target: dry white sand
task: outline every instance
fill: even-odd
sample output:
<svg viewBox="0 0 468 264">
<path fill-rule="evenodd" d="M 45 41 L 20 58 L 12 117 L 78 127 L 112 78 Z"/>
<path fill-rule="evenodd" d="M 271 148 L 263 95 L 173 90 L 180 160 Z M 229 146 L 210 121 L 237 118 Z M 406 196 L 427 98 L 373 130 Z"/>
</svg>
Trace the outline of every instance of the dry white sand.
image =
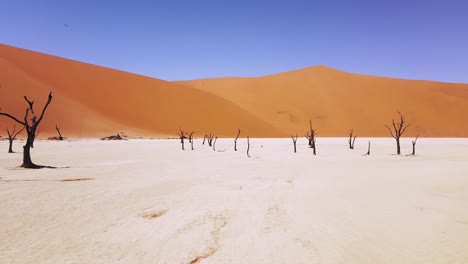
<svg viewBox="0 0 468 264">
<path fill-rule="evenodd" d="M 418 157 L 394 156 L 395 147 L 391 139 L 372 139 L 372 157 L 363 157 L 367 147 L 367 140 L 357 138 L 355 151 L 347 149 L 346 139 L 319 139 L 317 145 L 318 156 L 314 156 L 303 138 L 298 143 L 298 154 L 292 153 L 291 139 L 252 139 L 251 159 L 245 155 L 246 139 L 239 139 L 240 151 L 234 153 L 232 139 L 218 139 L 216 152 L 196 140 L 195 151 L 181 151 L 177 140 L 137 140 L 122 142 L 83 141 L 77 142 L 37 142 L 32 154 L 34 162 L 41 164 L 72 167 L 65 169 L 22 170 L 15 167 L 21 163 L 21 154 L 6 154 L 7 142 L 0 142 L 0 263 L 262 263 L 468 263 L 468 139 L 420 139 L 417 146 Z M 405 155 L 411 151 L 410 139 L 403 139 Z M 16 141 L 14 148 L 20 152 L 22 143 Z M 64 181 L 60 180 L 90 178 L 82 181 Z"/>
</svg>

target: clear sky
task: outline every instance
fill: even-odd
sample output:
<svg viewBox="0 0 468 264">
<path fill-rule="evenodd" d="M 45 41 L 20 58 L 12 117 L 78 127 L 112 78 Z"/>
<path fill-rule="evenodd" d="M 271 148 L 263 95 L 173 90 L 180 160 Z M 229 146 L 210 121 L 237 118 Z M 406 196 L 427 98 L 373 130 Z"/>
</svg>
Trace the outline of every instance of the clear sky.
<svg viewBox="0 0 468 264">
<path fill-rule="evenodd" d="M 394 77 L 468 83 L 468 0 L 357 0 L 302 1 L 290 0 L 237 0 L 233 1 L 213 0 L 157 0 L 153 1 L 65 0 L 0 0 L 0 42 L 6 44 L 163 79 L 174 80 L 230 76 L 257 76 L 317 65 L 324 65 L 352 72 Z"/>
</svg>

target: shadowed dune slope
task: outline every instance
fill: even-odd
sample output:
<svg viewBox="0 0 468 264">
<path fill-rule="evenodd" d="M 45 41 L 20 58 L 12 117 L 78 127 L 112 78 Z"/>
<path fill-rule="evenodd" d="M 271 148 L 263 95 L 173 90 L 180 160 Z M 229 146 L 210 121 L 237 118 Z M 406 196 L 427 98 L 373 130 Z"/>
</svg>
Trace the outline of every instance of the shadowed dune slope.
<svg viewBox="0 0 468 264">
<path fill-rule="evenodd" d="M 390 136 L 383 123 L 389 124 L 399 111 L 406 115 L 408 122 L 414 122 L 405 135 L 412 136 L 419 134 L 425 137 L 468 137 L 468 85 L 425 81 L 408 80 L 387 78 L 348 73 L 322 66 L 309 68 L 256 78 L 217 78 L 177 82 L 223 97 L 233 102 L 267 122 L 282 129 L 286 133 L 297 133 L 302 136 L 308 128 L 308 119 L 311 119 L 320 136 L 345 136 L 351 127 L 361 136 Z"/>
<path fill-rule="evenodd" d="M 283 132 L 229 101 L 216 95 L 183 85 L 61 58 L 0 44 L 0 107 L 2 111 L 15 115 L 22 120 L 27 105 L 23 98 L 24 94 L 35 101 L 36 110 L 43 107 L 49 91 L 53 92 L 54 98 L 40 128 L 42 135 L 55 134 L 55 125 L 59 125 L 64 136 L 93 137 L 106 135 L 120 131 L 133 132 L 137 135 L 154 136 L 169 136 L 174 137 L 180 126 L 187 130 L 196 130 L 199 137 L 206 132 L 212 132 L 220 136 L 234 136 L 238 127 L 253 137 L 263 137 L 284 136 Z M 0 130 L 13 124 L 6 117 L 0 117 Z"/>
</svg>

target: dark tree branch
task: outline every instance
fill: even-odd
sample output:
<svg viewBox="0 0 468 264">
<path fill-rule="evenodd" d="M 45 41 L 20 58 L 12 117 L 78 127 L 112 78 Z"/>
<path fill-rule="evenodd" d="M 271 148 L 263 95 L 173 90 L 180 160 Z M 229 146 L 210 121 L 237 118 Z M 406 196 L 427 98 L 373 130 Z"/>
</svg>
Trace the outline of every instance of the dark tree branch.
<svg viewBox="0 0 468 264">
<path fill-rule="evenodd" d="M 8 117 L 18 123 L 25 126 L 27 125 L 23 122 L 19 120 L 15 117 L 9 114 L 1 112 L 1 108 L 0 110 L 0 115 L 2 115 Z"/>
<path fill-rule="evenodd" d="M 25 128 L 24 126 L 22 129 L 15 133 L 16 128 L 14 126 L 13 134 L 13 138 L 16 138 L 18 134 L 19 135 Z"/>
<path fill-rule="evenodd" d="M 354 129 L 352 127 L 348 132 L 349 136 L 348 143 L 349 143 L 349 147 L 350 149 L 354 149 L 354 143 L 357 137 L 357 135 L 352 134 L 354 133 Z"/>
<path fill-rule="evenodd" d="M 32 101 L 28 100 L 27 96 L 24 96 L 24 98 L 27 102 L 29 106 L 29 110 L 30 109 L 32 114 L 35 115 L 33 108 L 34 101 Z"/>
<path fill-rule="evenodd" d="M 388 127 L 385 123 L 385 126 L 389 131 L 392 137 L 395 138 L 396 138 L 389 126 Z"/>
<path fill-rule="evenodd" d="M 47 108 L 51 102 L 52 98 L 52 92 L 50 92 L 48 98 L 48 100 L 42 111 L 41 115 L 38 121 L 37 120 L 37 125 L 39 125 L 39 124 L 42 120 L 45 112 Z"/>
<path fill-rule="evenodd" d="M 250 158 L 249 152 L 250 148 L 250 145 L 249 136 L 247 136 L 248 147 L 247 148 L 247 157 Z"/>
<path fill-rule="evenodd" d="M 403 129 L 401 133 L 402 135 L 404 133 L 406 129 L 412 125 L 412 123 L 411 123 L 407 125 L 406 125 Z"/>
<path fill-rule="evenodd" d="M 237 139 L 239 138 L 241 131 L 238 127 L 238 132 L 236 137 L 234 141 L 235 145 L 234 143 L 234 151 L 237 151 Z"/>
</svg>

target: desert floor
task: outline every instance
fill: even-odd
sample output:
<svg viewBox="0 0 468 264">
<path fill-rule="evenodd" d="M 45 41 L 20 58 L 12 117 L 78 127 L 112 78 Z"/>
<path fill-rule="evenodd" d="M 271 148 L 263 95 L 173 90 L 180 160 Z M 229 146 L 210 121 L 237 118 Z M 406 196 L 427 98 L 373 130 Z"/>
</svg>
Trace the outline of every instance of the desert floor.
<svg viewBox="0 0 468 264">
<path fill-rule="evenodd" d="M 90 140 L 67 142 L 37 142 L 32 154 L 37 164 L 71 167 L 58 169 L 26 170 L 17 168 L 21 163 L 21 153 L 7 154 L 7 141 L 0 142 L 0 263 L 259 263 L 468 263 L 468 139 L 418 139 L 417 156 L 396 156 L 394 141 L 390 139 L 372 139 L 372 157 L 361 156 L 367 151 L 367 140 L 358 138 L 355 150 L 349 150 L 344 138 L 319 138 L 317 142 L 317 156 L 313 156 L 304 138 L 298 141 L 298 153 L 294 154 L 291 139 L 251 139 L 251 158 L 246 157 L 246 139 L 239 139 L 239 152 L 234 152 L 232 139 L 219 139 L 216 144 L 217 152 L 202 143 L 200 138 L 195 141 L 195 150 L 181 150 L 178 140 L 136 140 L 113 142 Z M 410 152 L 411 139 L 402 139 L 404 155 Z M 14 149 L 21 151 L 22 142 L 15 142 Z"/>
</svg>

